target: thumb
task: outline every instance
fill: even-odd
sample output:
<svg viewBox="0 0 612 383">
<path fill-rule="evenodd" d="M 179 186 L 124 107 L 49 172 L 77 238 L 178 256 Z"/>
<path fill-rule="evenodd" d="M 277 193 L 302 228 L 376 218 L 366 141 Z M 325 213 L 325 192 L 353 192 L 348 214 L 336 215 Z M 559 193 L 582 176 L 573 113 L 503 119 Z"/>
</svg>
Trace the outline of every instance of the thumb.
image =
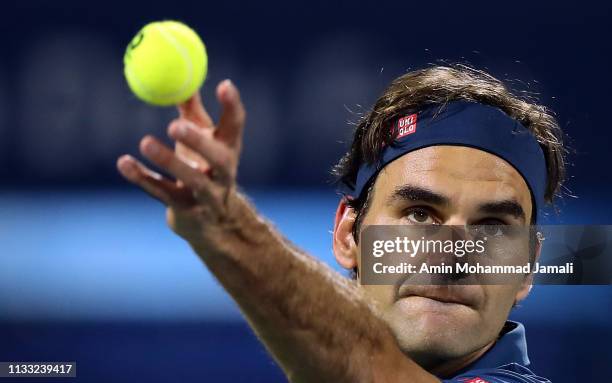
<svg viewBox="0 0 612 383">
<path fill-rule="evenodd" d="M 200 94 L 198 89 L 194 94 L 194 95 L 184 102 L 177 105 L 178 110 L 180 118 L 186 119 L 191 121 L 201 128 L 213 128 L 213 121 L 204 107 Z"/>
</svg>

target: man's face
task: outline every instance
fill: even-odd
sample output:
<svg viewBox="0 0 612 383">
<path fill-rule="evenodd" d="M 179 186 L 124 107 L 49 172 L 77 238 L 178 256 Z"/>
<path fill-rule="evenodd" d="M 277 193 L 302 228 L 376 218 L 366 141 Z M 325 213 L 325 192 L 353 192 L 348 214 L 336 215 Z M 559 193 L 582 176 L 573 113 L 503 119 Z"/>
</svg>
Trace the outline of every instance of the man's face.
<svg viewBox="0 0 612 383">
<path fill-rule="evenodd" d="M 377 176 L 368 210 L 361 225 L 408 225 L 437 224 L 450 225 L 493 225 L 497 224 L 528 225 L 531 219 L 531 196 L 525 181 L 513 167 L 498 157 L 477 149 L 455 146 L 434 146 L 411 152 L 389 164 Z M 398 294 L 398 286 L 364 286 L 365 291 L 376 303 L 397 339 L 402 350 L 423 364 L 462 357 L 481 349 L 493 341 L 501 329 L 515 300 L 521 299 L 527 294 L 528 285 L 413 286 Z M 337 218 L 334 242 L 336 257 L 344 267 L 358 266 L 360 246 L 356 244 L 351 245 L 343 232 L 348 228 L 338 222 L 350 219 L 351 211 Z M 446 301 L 458 299 L 461 303 L 446 303 Z M 346 245 L 336 243 L 346 239 Z"/>
</svg>

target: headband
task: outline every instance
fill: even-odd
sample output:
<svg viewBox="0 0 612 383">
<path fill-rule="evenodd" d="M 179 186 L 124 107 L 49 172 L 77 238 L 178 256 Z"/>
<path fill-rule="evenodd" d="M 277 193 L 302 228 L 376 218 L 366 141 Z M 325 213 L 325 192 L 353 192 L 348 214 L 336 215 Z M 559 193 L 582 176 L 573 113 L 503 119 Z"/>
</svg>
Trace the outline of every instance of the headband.
<svg viewBox="0 0 612 383">
<path fill-rule="evenodd" d="M 363 163 L 358 171 L 355 184 L 346 194 L 353 198 L 358 198 L 374 179 L 380 170 L 396 159 L 412 151 L 435 145 L 452 145 L 476 148 L 500 157 L 514 167 L 524 179 L 530 190 L 532 198 L 534 214 L 536 218 L 538 209 L 543 207 L 547 178 L 546 162 L 543 151 L 534 135 L 521 124 L 496 107 L 468 101 L 453 101 L 444 106 L 436 105 L 414 113 L 395 119 L 392 129 L 395 139 L 389 146 L 385 147 L 379 160 L 372 164 Z"/>
</svg>

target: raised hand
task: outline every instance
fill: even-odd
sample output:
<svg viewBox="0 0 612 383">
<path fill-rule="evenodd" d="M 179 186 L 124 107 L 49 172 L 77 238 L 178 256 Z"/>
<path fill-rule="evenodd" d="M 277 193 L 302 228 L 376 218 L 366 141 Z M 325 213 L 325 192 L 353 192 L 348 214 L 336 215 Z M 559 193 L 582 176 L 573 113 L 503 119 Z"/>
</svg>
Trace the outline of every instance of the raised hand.
<svg viewBox="0 0 612 383">
<path fill-rule="evenodd" d="M 174 151 L 153 136 L 145 136 L 140 143 L 140 153 L 158 167 L 175 178 L 171 180 L 152 170 L 131 156 L 127 155 L 121 156 L 117 162 L 118 169 L 124 177 L 167 205 L 168 209 L 167 217 L 169 226 L 178 234 L 192 243 L 200 240 L 207 226 L 231 221 L 231 202 L 236 192 L 236 177 L 245 120 L 245 112 L 238 90 L 228 79 L 219 84 L 216 90 L 217 97 L 222 106 L 222 114 L 216 127 L 206 111 L 198 94 L 179 106 L 179 117 L 168 125 L 168 136 L 177 142 Z"/>
</svg>

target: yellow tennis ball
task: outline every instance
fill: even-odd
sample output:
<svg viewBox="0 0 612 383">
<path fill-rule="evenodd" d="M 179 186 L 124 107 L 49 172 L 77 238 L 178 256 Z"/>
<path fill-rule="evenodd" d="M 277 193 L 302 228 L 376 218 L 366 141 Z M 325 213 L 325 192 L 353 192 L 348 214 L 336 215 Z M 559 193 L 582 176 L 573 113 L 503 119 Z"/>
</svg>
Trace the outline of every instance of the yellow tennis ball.
<svg viewBox="0 0 612 383">
<path fill-rule="evenodd" d="M 160 21 L 150 23 L 143 27 L 128 45 L 124 57 L 124 73 L 128 84 L 133 93 L 142 100 L 148 103 L 159 106 L 167 106 L 180 103 L 187 100 L 200 88 L 204 81 L 207 73 L 207 55 L 205 47 L 199 36 L 185 24 L 175 21 Z"/>
</svg>

